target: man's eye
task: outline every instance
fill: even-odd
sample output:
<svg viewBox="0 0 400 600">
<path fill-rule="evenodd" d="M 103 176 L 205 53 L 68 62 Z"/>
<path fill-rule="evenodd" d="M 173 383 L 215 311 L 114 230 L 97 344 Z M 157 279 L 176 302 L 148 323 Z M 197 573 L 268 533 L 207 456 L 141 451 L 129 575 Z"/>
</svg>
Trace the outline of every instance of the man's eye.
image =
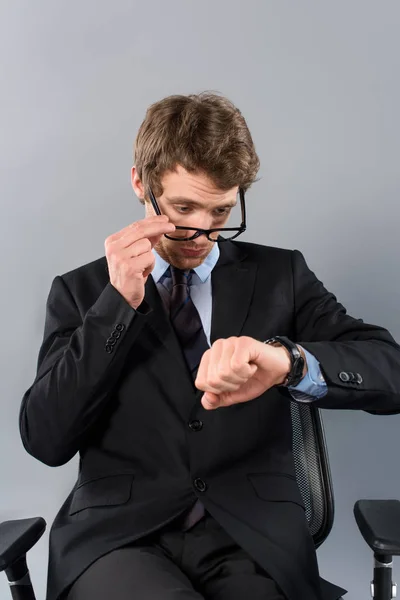
<svg viewBox="0 0 400 600">
<path fill-rule="evenodd" d="M 229 214 L 230 208 L 225 208 L 227 209 L 217 209 L 216 213 L 216 217 L 221 218 L 225 217 Z"/>
<path fill-rule="evenodd" d="M 230 210 L 229 206 L 228 208 L 223 208 L 217 209 L 214 211 L 217 216 L 223 216 L 227 214 Z M 180 206 L 182 207 L 176 207 L 176 209 L 179 213 L 183 214 L 187 214 L 191 209 L 190 207 L 184 207 Z"/>
</svg>

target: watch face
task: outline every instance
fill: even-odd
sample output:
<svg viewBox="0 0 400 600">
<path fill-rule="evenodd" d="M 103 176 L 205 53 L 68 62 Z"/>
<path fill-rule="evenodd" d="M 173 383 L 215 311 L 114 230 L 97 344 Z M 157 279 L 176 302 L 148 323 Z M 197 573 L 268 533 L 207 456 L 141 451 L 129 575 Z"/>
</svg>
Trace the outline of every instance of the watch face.
<svg viewBox="0 0 400 600">
<path fill-rule="evenodd" d="M 274 336 L 274 337 L 267 339 L 264 343 L 276 346 L 281 346 L 286 348 L 290 354 L 292 365 L 290 372 L 288 373 L 286 381 L 283 385 L 286 386 L 296 386 L 301 381 L 304 368 L 304 358 L 297 345 L 285 336 Z"/>
<path fill-rule="evenodd" d="M 290 372 L 291 378 L 290 376 L 291 381 L 289 381 L 289 385 L 294 386 L 299 385 L 297 384 L 301 381 L 304 367 L 304 360 L 302 356 L 300 356 L 295 362 L 292 369 L 291 374 Z"/>
</svg>

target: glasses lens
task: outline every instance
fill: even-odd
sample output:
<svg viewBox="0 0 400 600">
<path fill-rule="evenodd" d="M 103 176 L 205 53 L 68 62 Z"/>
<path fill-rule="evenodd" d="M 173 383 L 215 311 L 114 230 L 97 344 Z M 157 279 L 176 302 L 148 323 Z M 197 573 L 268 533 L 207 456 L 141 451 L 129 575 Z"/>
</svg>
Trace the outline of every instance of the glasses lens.
<svg viewBox="0 0 400 600">
<path fill-rule="evenodd" d="M 220 231 L 212 232 L 208 234 L 208 238 L 212 241 L 218 241 L 219 235 L 224 239 L 219 241 L 227 241 L 234 238 L 238 236 L 242 232 L 236 231 L 226 231 L 222 230 Z M 191 230 L 191 231 L 182 232 L 184 235 L 178 237 L 177 234 L 180 232 L 175 231 L 173 235 L 168 234 L 164 234 L 166 238 L 176 241 L 185 241 L 195 239 L 196 231 Z M 205 235 L 204 233 L 200 235 Z"/>
<path fill-rule="evenodd" d="M 213 241 L 217 241 L 219 236 L 223 235 L 222 236 L 224 237 L 230 235 L 235 232 L 228 232 L 214 231 L 216 232 L 211 232 L 208 237 L 209 237 L 209 239 Z M 224 232 L 225 234 L 225 236 L 224 236 Z"/>
<path fill-rule="evenodd" d="M 232 207 L 216 207 L 212 214 L 212 219 L 209 219 L 209 227 L 216 230 L 208 234 L 208 238 L 212 241 L 217 241 L 220 236 L 226 240 L 239 236 L 237 231 L 224 231 L 224 227 L 233 228 L 239 228 L 242 221 L 242 216 L 239 193 L 236 199 L 236 205 Z M 183 228 L 177 229 L 171 234 L 165 235 L 170 239 L 178 241 L 184 241 L 194 239 L 194 235 L 198 232 L 193 229 L 183 229 L 186 226 L 193 228 L 196 226 L 196 214 L 188 214 L 187 216 L 174 220 L 175 225 Z M 217 229 L 220 224 L 222 229 Z"/>
</svg>

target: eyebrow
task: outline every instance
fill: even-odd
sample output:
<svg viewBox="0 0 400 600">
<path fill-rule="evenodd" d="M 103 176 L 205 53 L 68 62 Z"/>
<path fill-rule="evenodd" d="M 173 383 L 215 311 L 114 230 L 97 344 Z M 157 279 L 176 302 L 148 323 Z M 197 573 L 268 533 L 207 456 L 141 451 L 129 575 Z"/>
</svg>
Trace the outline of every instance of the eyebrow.
<svg viewBox="0 0 400 600">
<path fill-rule="evenodd" d="M 180 203 L 192 206 L 203 207 L 204 207 L 204 204 L 200 202 L 195 200 L 191 200 L 181 196 L 175 196 L 173 197 L 165 197 L 166 200 L 171 203 Z M 237 202 L 235 201 L 233 202 L 227 202 L 221 205 L 214 207 L 217 208 L 221 208 L 232 207 L 236 206 Z"/>
</svg>

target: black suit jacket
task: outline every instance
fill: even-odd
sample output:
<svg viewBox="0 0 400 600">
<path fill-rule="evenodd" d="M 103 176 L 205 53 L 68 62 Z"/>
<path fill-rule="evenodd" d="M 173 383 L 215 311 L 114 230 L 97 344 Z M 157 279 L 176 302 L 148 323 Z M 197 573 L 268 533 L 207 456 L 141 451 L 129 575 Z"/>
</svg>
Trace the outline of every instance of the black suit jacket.
<svg viewBox="0 0 400 600">
<path fill-rule="evenodd" d="M 36 458 L 52 467 L 64 464 L 80 452 L 79 479 L 56 517 L 51 533 L 47 600 L 55 600 L 93 560 L 162 526 L 190 507 L 197 497 L 230 534 L 245 549 L 270 573 L 290 600 L 332 600 L 340 595 L 341 590 L 319 578 L 314 545 L 307 526 L 301 495 L 295 479 L 289 393 L 275 387 L 253 401 L 206 412 L 199 403 L 203 392 L 197 391 L 151 275 L 147 280 L 145 299 L 135 312 L 109 282 L 106 259 L 102 258 L 54 279 L 48 299 L 44 338 L 39 355 L 36 380 L 23 397 L 20 415 L 20 431 L 25 448 Z M 319 360 L 328 385 L 328 395 L 315 402 L 318 407 L 393 412 L 400 409 L 400 348 L 386 330 L 348 316 L 344 308 L 311 272 L 300 252 L 241 242 L 220 242 L 220 258 L 212 273 L 212 317 L 211 340 L 244 335 L 263 340 L 278 333 L 299 342 Z M 343 371 L 361 374 L 357 381 L 342 381 L 338 375 Z M 203 421 L 203 429 L 194 432 L 188 425 L 194 418 Z M 208 486 L 202 493 L 195 484 L 197 478 Z"/>
</svg>

